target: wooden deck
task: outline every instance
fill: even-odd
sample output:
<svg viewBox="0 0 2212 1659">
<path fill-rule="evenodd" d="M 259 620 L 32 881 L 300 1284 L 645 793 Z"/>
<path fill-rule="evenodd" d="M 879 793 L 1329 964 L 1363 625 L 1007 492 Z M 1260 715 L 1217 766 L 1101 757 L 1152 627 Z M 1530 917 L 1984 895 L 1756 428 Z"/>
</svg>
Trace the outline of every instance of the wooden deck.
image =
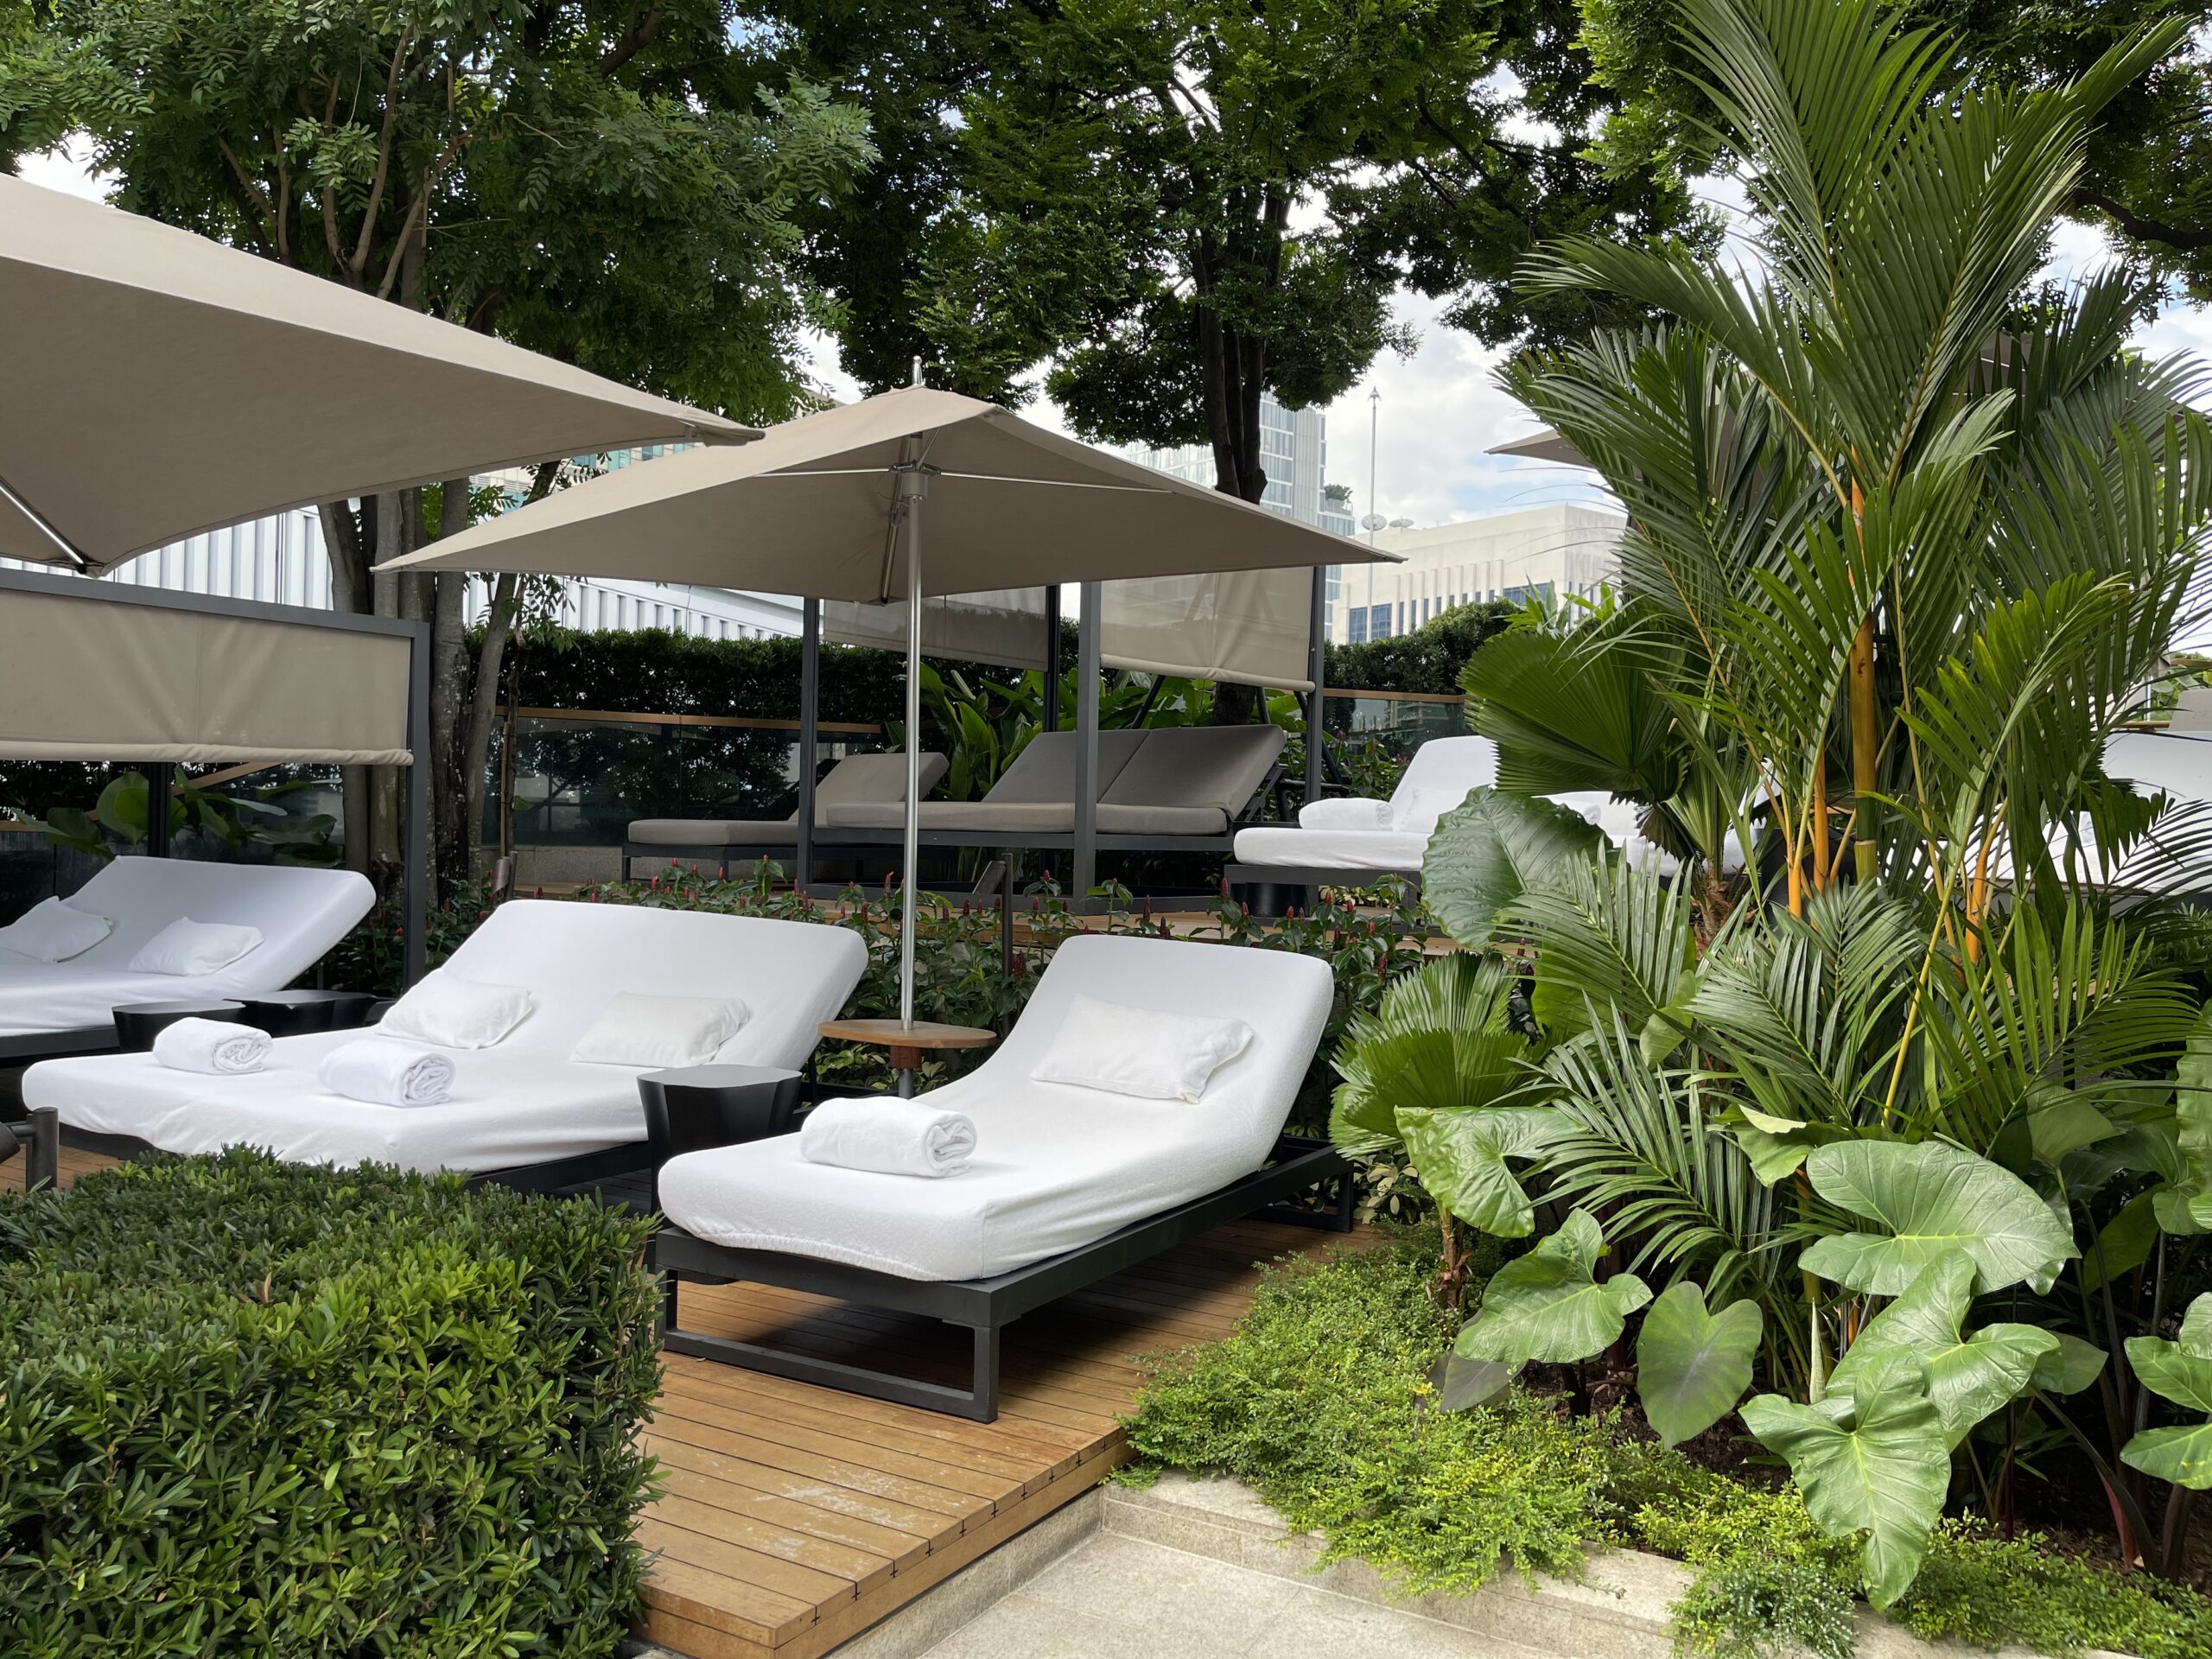
<svg viewBox="0 0 2212 1659">
<path fill-rule="evenodd" d="M 693 1659 L 817 1659 L 1088 1489 L 1128 1454 L 1116 1419 L 1128 1408 L 1139 1376 L 1133 1357 L 1224 1335 L 1249 1304 L 1260 1260 L 1342 1243 L 1336 1236 L 1265 1222 L 1236 1223 L 1027 1317 L 1004 1338 L 1001 1416 L 988 1426 L 671 1355 L 646 1443 L 661 1464 L 663 1492 L 642 1518 L 641 1540 L 659 1555 L 648 1583 L 644 1637 Z M 962 1375 L 966 1338 L 940 1325 L 754 1285 L 683 1288 L 686 1325 L 953 1380 Z M 64 1149 L 64 1183 L 109 1160 Z M 22 1160 L 0 1166 L 0 1189 L 21 1185 Z"/>
</svg>

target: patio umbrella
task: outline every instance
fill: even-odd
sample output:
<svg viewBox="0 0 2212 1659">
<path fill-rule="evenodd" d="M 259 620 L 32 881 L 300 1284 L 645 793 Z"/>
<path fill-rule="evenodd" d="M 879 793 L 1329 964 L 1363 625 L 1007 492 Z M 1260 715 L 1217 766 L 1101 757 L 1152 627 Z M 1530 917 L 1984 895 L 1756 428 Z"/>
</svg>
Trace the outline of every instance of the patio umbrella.
<svg viewBox="0 0 2212 1659">
<path fill-rule="evenodd" d="M 758 431 L 153 220 L 0 175 L 0 299 L 7 396 L 0 400 L 0 557 L 64 565 L 90 575 L 183 537 L 310 503 L 375 493 L 494 469 L 657 442 L 744 442 Z"/>
<path fill-rule="evenodd" d="M 916 385 L 779 425 L 743 449 L 693 450 L 620 470 L 486 523 L 380 568 L 510 571 L 735 586 L 827 599 L 906 603 L 906 747 L 900 1019 L 912 1026 L 918 822 L 920 600 L 928 596 L 1053 584 L 1396 559 L 1212 489 L 1176 479 L 1024 422 L 1001 406 Z"/>
</svg>

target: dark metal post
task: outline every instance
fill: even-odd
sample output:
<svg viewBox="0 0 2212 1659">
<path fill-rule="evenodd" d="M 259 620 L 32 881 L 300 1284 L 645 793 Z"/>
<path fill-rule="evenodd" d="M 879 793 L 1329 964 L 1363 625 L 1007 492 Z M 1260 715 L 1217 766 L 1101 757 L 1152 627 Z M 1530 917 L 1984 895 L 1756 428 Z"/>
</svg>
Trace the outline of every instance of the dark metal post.
<svg viewBox="0 0 2212 1659">
<path fill-rule="evenodd" d="M 406 768 L 403 897 L 404 985 L 410 987 L 422 978 L 427 968 L 427 916 L 429 896 L 429 776 L 433 765 L 429 713 L 429 658 L 428 626 L 417 623 L 410 630 L 408 726 L 411 764 Z"/>
<path fill-rule="evenodd" d="M 1070 902 L 1080 912 L 1096 879 L 1096 823 L 1103 584 L 1093 581 L 1081 585 L 1077 698 L 1077 755 L 1073 846 Z"/>
<path fill-rule="evenodd" d="M 1057 731 L 1059 726 L 1060 637 L 1060 590 L 1058 585 L 1047 585 L 1044 589 L 1046 639 L 1042 727 L 1046 731 Z"/>
<path fill-rule="evenodd" d="M 803 601 L 802 648 L 798 755 L 800 791 L 793 881 L 795 891 L 804 893 L 811 881 L 816 800 L 816 777 L 818 766 L 818 713 L 821 631 L 821 601 L 809 597 Z"/>
<path fill-rule="evenodd" d="M 171 838 L 171 792 L 178 770 L 173 763 L 157 763 L 148 769 L 148 815 L 146 844 L 148 855 L 164 858 L 169 855 Z"/>
<path fill-rule="evenodd" d="M 1323 730 L 1323 705 L 1325 677 L 1327 566 L 1313 567 L 1309 623 L 1308 677 L 1312 688 L 1307 696 L 1306 755 L 1306 800 L 1308 804 L 1320 800 L 1325 772 Z"/>
</svg>

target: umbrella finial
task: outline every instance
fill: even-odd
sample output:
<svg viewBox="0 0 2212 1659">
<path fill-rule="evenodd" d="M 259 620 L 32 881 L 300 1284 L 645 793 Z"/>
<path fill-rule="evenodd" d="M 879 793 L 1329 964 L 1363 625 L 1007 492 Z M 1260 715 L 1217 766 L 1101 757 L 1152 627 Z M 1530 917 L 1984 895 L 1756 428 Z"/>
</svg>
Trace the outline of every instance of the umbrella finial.
<svg viewBox="0 0 2212 1659">
<path fill-rule="evenodd" d="M 912 375 L 911 385 L 914 387 L 922 387 L 925 384 L 922 357 L 918 353 L 912 359 Z"/>
</svg>

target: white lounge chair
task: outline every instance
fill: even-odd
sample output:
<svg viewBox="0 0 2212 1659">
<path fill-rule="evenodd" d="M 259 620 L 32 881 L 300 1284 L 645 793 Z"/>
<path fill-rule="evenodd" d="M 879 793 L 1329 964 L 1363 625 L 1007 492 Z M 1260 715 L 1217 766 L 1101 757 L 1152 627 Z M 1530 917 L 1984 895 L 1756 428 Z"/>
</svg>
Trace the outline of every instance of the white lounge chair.
<svg viewBox="0 0 2212 1659">
<path fill-rule="evenodd" d="M 633 860 L 643 857 L 715 863 L 724 878 L 733 861 L 781 856 L 796 849 L 798 817 L 797 810 L 780 820 L 687 819 L 639 819 L 628 824 L 622 855 L 622 875 L 627 880 Z M 864 804 L 904 807 L 906 760 L 903 753 L 846 756 L 821 778 L 817 785 L 817 840 L 823 817 L 833 808 Z M 945 776 L 949 765 L 943 753 L 925 751 L 918 757 L 920 791 L 925 796 Z"/>
<path fill-rule="evenodd" d="M 0 944 L 0 1055 L 80 1051 L 112 1046 L 114 1007 L 149 1001 L 226 999 L 279 991 L 311 968 L 367 914 L 375 899 L 370 881 L 354 872 L 295 867 L 228 864 L 130 856 L 115 858 L 64 902 L 71 908 L 111 920 L 113 930 L 92 949 L 59 963 L 11 954 Z M 184 917 L 200 922 L 249 925 L 262 933 L 261 943 L 229 964 L 208 974 L 188 976 L 132 972 L 128 965 L 155 935 Z"/>
<path fill-rule="evenodd" d="M 1274 825 L 1242 829 L 1235 838 L 1235 855 L 1240 865 L 1264 867 L 1243 878 L 1289 883 L 1338 881 L 1358 872 L 1394 872 L 1417 877 L 1428 839 L 1441 816 L 1460 804 L 1471 789 L 1497 783 L 1497 745 L 1480 735 L 1429 740 L 1416 751 L 1388 802 L 1350 798 L 1325 798 L 1300 808 L 1298 826 Z"/>
<path fill-rule="evenodd" d="M 747 1011 L 742 1025 L 715 1056 L 717 1062 L 798 1069 L 817 1046 L 818 1025 L 841 1011 L 865 967 L 866 948 L 851 930 L 829 925 L 619 906 L 516 899 L 501 906 L 454 952 L 443 970 L 460 980 L 528 989 L 531 1010 L 505 1039 L 487 1048 L 448 1051 L 456 1068 L 450 1099 L 439 1106 L 394 1107 L 348 1099 L 323 1089 L 315 1074 L 323 1055 L 363 1032 L 318 1033 L 276 1039 L 263 1071 L 222 1077 L 168 1068 L 148 1054 L 107 1055 L 38 1064 L 23 1075 L 23 1100 L 33 1113 L 56 1112 L 65 1139 L 102 1150 L 207 1153 L 245 1144 L 294 1161 L 344 1166 L 367 1160 L 415 1170 L 453 1169 L 480 1174 L 531 1169 L 537 1186 L 602 1179 L 650 1166 L 637 1079 L 646 1068 L 578 1062 L 569 1057 L 579 1039 L 617 994 L 737 999 Z"/>
<path fill-rule="evenodd" d="M 679 1277 L 760 1281 L 940 1319 L 974 1332 L 974 1366 L 969 1389 L 946 1387 L 676 1327 L 665 1333 L 671 1350 L 986 1421 L 995 1414 L 999 1331 L 1011 1319 L 1215 1226 L 1335 1178 L 1346 1200 L 1345 1165 L 1324 1142 L 1287 1140 L 1282 1129 L 1319 1043 L 1334 990 L 1325 963 L 1287 951 L 1162 940 L 1084 935 L 1060 946 L 1007 1039 L 978 1069 L 929 1094 L 927 1106 L 964 1112 L 976 1126 L 976 1152 L 964 1172 L 936 1180 L 810 1163 L 800 1155 L 798 1135 L 684 1154 L 662 1166 L 658 1189 L 669 1224 L 656 1240 L 656 1263 Z M 1242 1020 L 1254 1033 L 1249 1046 L 1216 1071 L 1198 1103 L 1135 1097 L 1033 1077 L 1078 995 L 1116 1006 Z M 1326 1224 L 1349 1225 L 1349 1211 L 1336 1213 Z"/>
</svg>

